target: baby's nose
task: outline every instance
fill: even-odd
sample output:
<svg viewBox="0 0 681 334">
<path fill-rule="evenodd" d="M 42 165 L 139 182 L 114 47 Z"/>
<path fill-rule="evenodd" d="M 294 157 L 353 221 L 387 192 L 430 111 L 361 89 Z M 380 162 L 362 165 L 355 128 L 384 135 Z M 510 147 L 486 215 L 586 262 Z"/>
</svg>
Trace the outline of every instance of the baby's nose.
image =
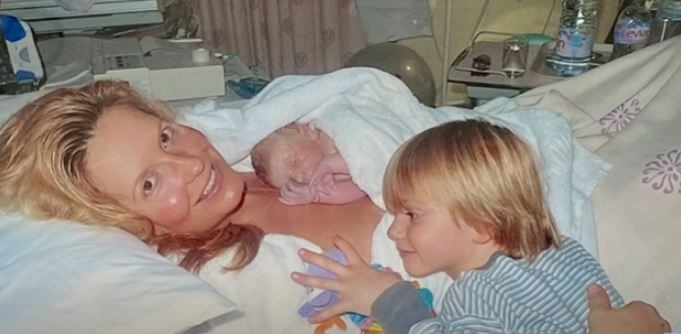
<svg viewBox="0 0 681 334">
<path fill-rule="evenodd" d="M 297 170 L 292 173 L 291 179 L 298 183 L 308 183 L 309 180 L 308 179 L 307 173 L 301 170 Z"/>
</svg>

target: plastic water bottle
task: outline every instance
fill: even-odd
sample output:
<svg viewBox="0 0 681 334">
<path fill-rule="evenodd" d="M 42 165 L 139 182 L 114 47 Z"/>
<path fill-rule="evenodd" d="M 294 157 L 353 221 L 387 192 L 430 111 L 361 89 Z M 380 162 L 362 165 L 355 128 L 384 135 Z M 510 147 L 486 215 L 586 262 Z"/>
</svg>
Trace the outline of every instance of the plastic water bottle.
<svg viewBox="0 0 681 334">
<path fill-rule="evenodd" d="M 562 5 L 562 11 L 554 53 L 552 61 L 552 66 L 556 74 L 566 76 L 576 75 L 584 72 L 589 69 L 589 64 L 593 48 L 594 38 L 597 27 L 597 16 L 598 0 L 563 0 Z"/>
<path fill-rule="evenodd" d="M 614 40 L 613 51 L 610 60 L 616 59 L 646 46 L 650 35 L 652 22 L 652 15 L 645 5 L 645 0 L 636 0 L 623 10 L 617 19 L 614 31 Z"/>
<path fill-rule="evenodd" d="M 658 10 L 654 19 L 648 44 L 664 41 L 674 36 L 681 34 L 681 0 L 662 0 L 658 6 Z"/>
</svg>

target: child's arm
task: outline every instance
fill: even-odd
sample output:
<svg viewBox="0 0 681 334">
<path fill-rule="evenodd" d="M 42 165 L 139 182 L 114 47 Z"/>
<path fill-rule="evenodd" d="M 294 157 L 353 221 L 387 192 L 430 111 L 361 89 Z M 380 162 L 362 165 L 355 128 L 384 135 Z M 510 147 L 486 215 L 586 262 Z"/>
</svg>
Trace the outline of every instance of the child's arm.
<svg viewBox="0 0 681 334">
<path fill-rule="evenodd" d="M 408 333 L 412 325 L 423 320 L 433 317 L 433 315 L 417 292 L 412 283 L 404 281 L 395 284 L 390 287 L 379 296 L 372 306 L 371 311 L 371 316 L 380 323 L 385 333 L 392 334 Z"/>
<path fill-rule="evenodd" d="M 353 246 L 342 238 L 338 237 L 334 239 L 334 243 L 345 256 L 347 260 L 347 265 L 341 264 L 325 256 L 302 249 L 299 254 L 303 260 L 322 268 L 336 275 L 337 279 L 327 279 L 296 272 L 292 273 L 292 279 L 299 284 L 325 290 L 330 290 L 338 292 L 339 298 L 337 302 L 310 317 L 311 322 L 319 322 L 342 313 L 353 312 L 366 315 L 370 315 L 372 305 L 381 294 L 394 284 L 403 282 L 397 273 L 385 272 L 375 269 L 364 262 Z"/>
</svg>

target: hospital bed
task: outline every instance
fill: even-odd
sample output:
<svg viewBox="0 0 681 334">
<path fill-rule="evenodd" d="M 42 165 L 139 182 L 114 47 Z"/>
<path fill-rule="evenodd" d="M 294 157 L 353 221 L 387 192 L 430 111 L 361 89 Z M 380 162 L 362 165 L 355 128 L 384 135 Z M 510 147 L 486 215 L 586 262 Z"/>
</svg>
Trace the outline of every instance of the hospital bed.
<svg viewBox="0 0 681 334">
<path fill-rule="evenodd" d="M 306 290 L 289 281 L 290 271 L 304 268 L 295 251 L 300 247 L 316 247 L 303 239 L 275 235 L 267 237 L 254 263 L 241 272 L 228 274 L 221 270 L 220 261 L 230 257 L 229 252 L 209 263 L 199 277 L 191 275 L 134 238 L 116 229 L 103 229 L 66 222 L 36 222 L 17 214 L 2 213 L 0 225 L 0 333 L 226 333 L 312 333 L 315 328 L 296 315 L 295 310 L 305 296 Z M 681 113 L 677 110 L 681 104 L 678 87 L 681 82 L 681 38 L 642 50 L 577 77 L 532 90 L 512 100 L 491 102 L 486 111 L 513 106 L 526 110 L 548 109 L 565 116 L 580 144 L 593 151 L 612 166 L 605 176 L 584 175 L 598 179 L 592 194 L 580 194 L 592 200 L 592 206 L 582 202 L 584 216 L 594 216 L 595 229 L 577 228 L 571 233 L 585 241 L 598 239 L 598 248 L 593 247 L 614 284 L 628 301 L 641 299 L 653 304 L 677 328 L 681 320 L 681 268 L 678 264 L 676 247 L 681 231 L 680 217 L 681 181 Z M 357 95 L 372 106 L 387 105 L 389 109 L 409 113 L 416 100 L 401 86 L 380 75 L 353 75 L 374 90 L 352 82 L 300 76 L 273 82 L 275 89 L 266 90 L 243 107 L 262 110 L 275 99 L 279 108 L 308 103 L 324 96 L 310 96 L 308 84 L 314 84 L 320 92 L 341 89 L 344 97 Z M 214 141 L 226 143 L 217 147 L 236 168 L 248 169 L 248 161 L 243 159 L 248 147 L 278 125 L 301 118 L 311 120 L 323 114 L 325 104 L 320 102 L 316 109 L 298 114 L 279 113 L 277 122 L 262 118 L 260 133 L 235 152 L 233 142 L 244 138 L 217 131 L 214 100 L 207 100 L 182 111 L 182 121 L 198 127 Z M 0 101 L 1 121 L 39 93 L 3 97 Z M 413 132 L 421 129 L 414 125 L 433 115 L 426 113 L 410 115 L 415 123 L 401 124 Z M 425 283 L 435 291 L 444 291 L 447 281 L 440 276 Z M 389 256 L 378 251 L 381 240 L 375 240 L 374 261 L 390 261 Z M 383 234 L 390 218 L 384 218 L 375 235 Z M 249 125 L 247 118 L 228 125 L 237 128 Z M 238 112 L 241 108 L 225 108 L 223 113 Z M 304 95 L 284 93 L 303 89 Z M 380 202 L 380 194 L 370 193 L 375 201 Z M 344 332 L 332 327 L 328 332 Z M 350 325 L 349 333 L 359 332 Z"/>
</svg>

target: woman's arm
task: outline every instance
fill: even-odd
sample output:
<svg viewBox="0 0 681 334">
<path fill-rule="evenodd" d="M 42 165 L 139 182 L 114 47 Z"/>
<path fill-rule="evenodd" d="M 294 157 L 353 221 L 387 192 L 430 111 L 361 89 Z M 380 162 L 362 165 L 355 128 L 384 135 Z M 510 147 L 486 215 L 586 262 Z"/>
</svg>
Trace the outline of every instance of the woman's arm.
<svg viewBox="0 0 681 334">
<path fill-rule="evenodd" d="M 660 315 L 654 307 L 641 301 L 635 301 L 630 303 L 619 309 L 612 309 L 607 293 L 600 285 L 595 284 L 588 287 L 589 325 L 589 334 L 609 334 L 613 333 L 622 334 L 645 334 L 666 333 L 671 332 L 670 324 L 664 319 Z"/>
</svg>

